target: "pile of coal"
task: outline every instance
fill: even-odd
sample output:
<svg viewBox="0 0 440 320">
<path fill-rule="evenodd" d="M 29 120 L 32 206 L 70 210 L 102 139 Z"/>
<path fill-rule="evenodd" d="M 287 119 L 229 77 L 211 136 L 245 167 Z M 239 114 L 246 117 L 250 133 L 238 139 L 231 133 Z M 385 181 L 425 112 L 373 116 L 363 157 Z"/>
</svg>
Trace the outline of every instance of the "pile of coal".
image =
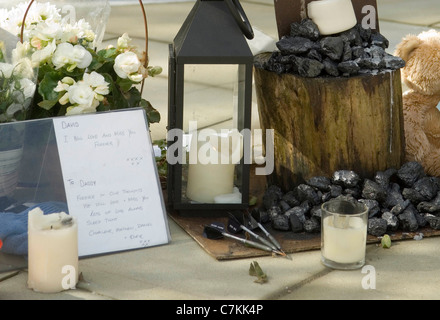
<svg viewBox="0 0 440 320">
<path fill-rule="evenodd" d="M 409 232 L 416 232 L 419 228 L 428 226 L 440 231 L 440 178 L 426 175 L 421 164 L 417 162 L 407 162 L 399 169 L 390 169 L 376 173 L 373 179 L 362 179 L 356 172 L 348 170 L 335 171 L 331 178 L 322 176 L 314 177 L 299 185 L 287 192 L 283 192 L 280 187 L 272 185 L 264 193 L 262 206 L 254 209 L 261 222 L 270 223 L 274 229 L 286 231 L 314 233 L 321 231 L 321 204 L 339 196 L 350 201 L 358 201 L 364 203 L 369 209 L 368 233 L 375 236 L 380 236 L 398 231 Z"/>
<path fill-rule="evenodd" d="M 332 36 L 321 36 L 317 26 L 311 19 L 306 19 L 299 23 L 292 23 L 290 35 L 282 37 L 276 44 L 279 51 L 273 52 L 269 60 L 260 67 L 279 74 L 291 73 L 310 78 L 321 76 L 330 76 L 334 77 L 343 76 L 347 77 L 362 74 L 374 74 L 384 70 L 396 70 L 405 66 L 404 60 L 389 54 L 385 51 L 389 45 L 389 41 L 379 32 L 364 28 L 359 24 L 347 31 Z"/>
</svg>

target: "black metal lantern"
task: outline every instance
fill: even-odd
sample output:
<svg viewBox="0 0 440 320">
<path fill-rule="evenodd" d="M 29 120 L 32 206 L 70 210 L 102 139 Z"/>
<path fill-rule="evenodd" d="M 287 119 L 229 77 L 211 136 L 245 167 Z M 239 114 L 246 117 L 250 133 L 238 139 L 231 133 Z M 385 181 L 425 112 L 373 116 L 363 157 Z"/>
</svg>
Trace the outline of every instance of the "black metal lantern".
<svg viewBox="0 0 440 320">
<path fill-rule="evenodd" d="M 249 188 L 251 143 L 250 132 L 252 97 L 252 82 L 253 56 L 245 37 L 253 39 L 253 31 L 238 0 L 198 0 L 170 46 L 169 72 L 168 149 L 167 155 L 168 167 L 167 185 L 169 206 L 181 213 L 194 213 L 205 216 L 212 215 L 216 212 L 240 210 L 249 207 Z"/>
</svg>

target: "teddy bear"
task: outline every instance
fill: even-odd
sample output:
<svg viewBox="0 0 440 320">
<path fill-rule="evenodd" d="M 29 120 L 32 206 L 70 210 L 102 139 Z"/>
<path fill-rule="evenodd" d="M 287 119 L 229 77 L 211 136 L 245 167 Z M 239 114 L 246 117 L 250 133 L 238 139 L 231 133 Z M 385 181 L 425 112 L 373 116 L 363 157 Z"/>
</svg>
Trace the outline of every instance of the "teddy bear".
<svg viewBox="0 0 440 320">
<path fill-rule="evenodd" d="M 406 143 L 405 152 L 407 161 L 417 161 L 422 164 L 427 174 L 433 176 L 440 176 L 440 111 L 438 107 L 440 100 L 440 32 L 433 30 L 423 32 L 418 35 L 409 35 L 403 38 L 401 43 L 397 45 L 395 55 L 403 59 L 406 63 L 405 67 L 401 70 L 402 74 L 402 79 L 409 89 L 403 95 L 403 106 L 405 141 Z"/>
</svg>

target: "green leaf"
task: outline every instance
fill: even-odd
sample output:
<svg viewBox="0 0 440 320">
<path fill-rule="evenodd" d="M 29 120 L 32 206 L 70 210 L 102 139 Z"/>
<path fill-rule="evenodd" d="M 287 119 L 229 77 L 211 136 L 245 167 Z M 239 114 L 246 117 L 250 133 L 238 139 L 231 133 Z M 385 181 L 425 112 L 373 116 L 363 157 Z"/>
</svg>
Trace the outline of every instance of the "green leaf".
<svg viewBox="0 0 440 320">
<path fill-rule="evenodd" d="M 142 107 L 146 112 L 147 117 L 150 124 L 153 123 L 159 123 L 161 119 L 160 113 L 152 106 L 150 102 L 144 99 L 143 98 L 140 102 L 140 107 Z"/>
<path fill-rule="evenodd" d="M 386 234 L 382 237 L 381 243 L 382 247 L 387 249 L 391 248 L 392 243 L 391 240 L 390 236 Z"/>
<path fill-rule="evenodd" d="M 127 79 L 118 78 L 117 81 L 117 83 L 120 87 L 122 91 L 129 91 L 133 85 L 134 84 L 131 80 L 127 78 Z"/>
<path fill-rule="evenodd" d="M 57 86 L 59 81 L 63 78 L 63 74 L 59 72 L 55 71 L 52 72 L 48 72 L 45 74 L 38 87 L 38 91 L 41 96 L 42 96 L 43 100 L 54 100 L 58 98 L 58 92 L 53 91 Z"/>
<path fill-rule="evenodd" d="M 40 102 L 39 101 L 38 106 L 46 110 L 50 110 L 53 106 L 55 106 L 58 101 L 56 100 L 45 100 Z"/>
<path fill-rule="evenodd" d="M 257 278 L 254 282 L 262 284 L 267 282 L 268 281 L 267 276 L 263 271 L 259 265 L 258 262 L 255 261 L 250 264 L 249 275 L 257 277 Z"/>
</svg>

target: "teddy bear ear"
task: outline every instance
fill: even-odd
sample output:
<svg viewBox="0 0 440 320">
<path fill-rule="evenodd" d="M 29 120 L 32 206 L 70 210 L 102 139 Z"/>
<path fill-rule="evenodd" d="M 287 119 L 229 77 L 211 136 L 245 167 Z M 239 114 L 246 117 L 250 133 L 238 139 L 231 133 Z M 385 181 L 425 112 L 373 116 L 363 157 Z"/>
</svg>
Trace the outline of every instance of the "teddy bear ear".
<svg viewBox="0 0 440 320">
<path fill-rule="evenodd" d="M 415 50 L 422 42 L 422 40 L 416 36 L 412 35 L 408 35 L 403 39 L 401 43 L 397 45 L 396 50 L 394 55 L 398 56 L 404 60 L 406 62 L 408 61 L 409 57 L 413 50 Z"/>
</svg>

